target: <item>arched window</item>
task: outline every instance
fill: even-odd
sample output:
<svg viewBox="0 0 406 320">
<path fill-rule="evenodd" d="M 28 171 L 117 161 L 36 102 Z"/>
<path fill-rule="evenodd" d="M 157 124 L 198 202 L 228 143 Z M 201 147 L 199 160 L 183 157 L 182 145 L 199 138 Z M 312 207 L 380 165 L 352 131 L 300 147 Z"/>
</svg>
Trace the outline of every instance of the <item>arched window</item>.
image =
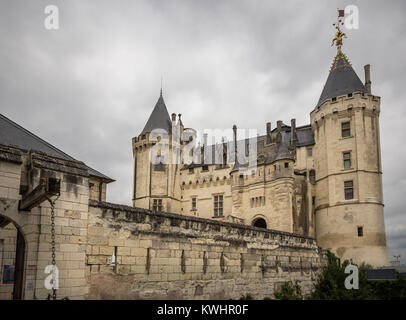
<svg viewBox="0 0 406 320">
<path fill-rule="evenodd" d="M 266 221 L 262 218 L 258 218 L 254 220 L 252 224 L 255 227 L 261 228 L 265 228 L 266 230 L 267 226 Z"/>
</svg>

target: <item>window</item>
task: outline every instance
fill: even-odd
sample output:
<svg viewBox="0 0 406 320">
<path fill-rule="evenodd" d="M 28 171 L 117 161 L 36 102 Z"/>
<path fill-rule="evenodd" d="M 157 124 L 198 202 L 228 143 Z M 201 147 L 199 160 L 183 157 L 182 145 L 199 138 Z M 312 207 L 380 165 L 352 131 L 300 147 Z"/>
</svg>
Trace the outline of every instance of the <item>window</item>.
<svg viewBox="0 0 406 320">
<path fill-rule="evenodd" d="M 315 205 L 315 196 L 312 196 L 312 205 Z"/>
<path fill-rule="evenodd" d="M 189 168 L 189 174 L 193 174 L 194 172 L 194 168 Z"/>
<path fill-rule="evenodd" d="M 153 202 L 153 211 L 157 212 L 161 212 L 162 210 L 162 199 L 154 199 Z"/>
<path fill-rule="evenodd" d="M 312 157 L 312 148 L 309 148 L 308 147 L 307 152 L 308 157 Z"/>
<path fill-rule="evenodd" d="M 196 199 L 194 196 L 192 199 L 192 206 L 191 210 L 196 210 Z"/>
<path fill-rule="evenodd" d="M 347 169 L 351 168 L 351 152 L 344 152 L 343 154 L 344 168 Z"/>
<path fill-rule="evenodd" d="M 214 197 L 214 216 L 223 216 L 223 195 L 217 195 L 215 196 Z"/>
<path fill-rule="evenodd" d="M 284 165 L 285 168 L 288 168 L 289 167 L 289 163 L 287 162 L 285 162 Z"/>
<path fill-rule="evenodd" d="M 350 137 L 351 133 L 350 128 L 350 122 L 343 122 L 341 125 L 342 132 L 342 136 L 343 138 Z"/>
<path fill-rule="evenodd" d="M 202 167 L 202 171 L 208 171 L 209 169 L 207 165 L 205 165 Z"/>
<path fill-rule="evenodd" d="M 364 227 L 361 226 L 357 227 L 357 229 L 358 237 L 362 237 L 363 235 L 363 228 Z"/>
<path fill-rule="evenodd" d="M 353 181 L 345 181 L 344 183 L 344 187 L 345 199 L 348 200 L 353 199 Z"/>
<path fill-rule="evenodd" d="M 315 183 L 316 176 L 315 175 L 315 169 L 314 171 L 313 169 L 309 171 L 309 179 L 311 183 Z"/>
</svg>

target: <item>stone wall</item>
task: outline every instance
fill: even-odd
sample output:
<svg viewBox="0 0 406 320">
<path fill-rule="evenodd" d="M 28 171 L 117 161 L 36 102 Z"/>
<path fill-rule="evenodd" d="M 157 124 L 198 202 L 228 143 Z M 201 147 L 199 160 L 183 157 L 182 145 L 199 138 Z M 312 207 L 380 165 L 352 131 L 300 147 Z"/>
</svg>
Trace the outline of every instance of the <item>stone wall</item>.
<svg viewBox="0 0 406 320">
<path fill-rule="evenodd" d="M 242 225 L 169 213 L 153 213 L 148 210 L 90 200 L 87 230 L 86 273 L 89 289 L 88 299 L 237 299 L 248 294 L 257 299 L 273 296 L 274 290 L 287 281 L 298 280 L 305 294 L 309 294 L 312 288 L 313 282 L 324 260 L 323 255 L 314 238 Z M 112 254 L 117 263 L 112 265 Z"/>
<path fill-rule="evenodd" d="M 44 201 L 39 205 L 27 211 L 19 211 L 19 201 L 24 195 L 37 186 L 41 178 L 50 177 L 60 179 L 61 183 L 60 195 L 55 203 L 55 235 L 56 263 L 59 270 L 59 283 L 58 298 L 83 299 L 88 291 L 85 275 L 85 262 L 89 193 L 87 168 L 83 163 L 76 161 L 70 161 L 35 152 L 29 152 L 6 146 L 0 145 L 0 219 L 11 222 L 4 228 L 0 226 L 0 239 L 4 242 L 6 250 L 12 251 L 11 244 L 15 242 L 15 232 L 11 240 L 8 228 L 14 224 L 22 233 L 25 243 L 25 250 L 23 299 L 45 299 L 52 292 L 45 288 L 44 280 L 49 274 L 44 273 L 46 265 L 51 265 L 51 208 L 48 201 Z M 12 297 L 8 294 L 0 297 L 0 299 L 8 299 Z M 0 284 L 0 291 L 10 291 L 10 289 L 3 289 Z"/>
</svg>

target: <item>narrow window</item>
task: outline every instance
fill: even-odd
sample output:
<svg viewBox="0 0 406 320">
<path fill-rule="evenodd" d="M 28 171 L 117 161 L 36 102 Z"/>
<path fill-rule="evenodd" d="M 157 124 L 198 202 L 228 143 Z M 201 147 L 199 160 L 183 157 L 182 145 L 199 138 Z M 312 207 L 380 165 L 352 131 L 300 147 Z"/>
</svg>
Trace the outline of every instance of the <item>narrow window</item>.
<svg viewBox="0 0 406 320">
<path fill-rule="evenodd" d="M 287 162 L 285 162 L 284 165 L 285 168 L 288 168 L 289 167 L 289 163 Z"/>
<path fill-rule="evenodd" d="M 312 148 L 309 148 L 308 147 L 307 152 L 308 157 L 312 157 Z"/>
<path fill-rule="evenodd" d="M 214 216 L 223 216 L 223 195 L 217 195 L 215 196 L 214 197 Z"/>
<path fill-rule="evenodd" d="M 343 154 L 344 168 L 347 169 L 351 168 L 351 153 L 349 152 L 344 152 Z"/>
<path fill-rule="evenodd" d="M 342 136 L 343 138 L 350 137 L 351 133 L 350 128 L 350 122 L 343 122 L 341 125 L 342 132 Z"/>
<path fill-rule="evenodd" d="M 161 212 L 162 210 L 162 199 L 154 199 L 153 202 L 153 211 L 156 212 Z"/>
<path fill-rule="evenodd" d="M 192 198 L 192 209 L 190 210 L 196 210 L 196 198 L 194 198 L 196 197 Z"/>
<path fill-rule="evenodd" d="M 359 226 L 358 228 L 357 226 L 358 237 L 363 237 L 363 227 Z"/>
<path fill-rule="evenodd" d="M 207 165 L 205 165 L 202 167 L 202 171 L 208 171 L 209 170 Z"/>
<path fill-rule="evenodd" d="M 315 196 L 312 196 L 312 205 L 315 205 Z"/>
<path fill-rule="evenodd" d="M 189 168 L 189 174 L 193 174 L 194 172 L 194 168 Z"/>
<path fill-rule="evenodd" d="M 353 181 L 345 181 L 344 183 L 344 187 L 345 199 L 348 200 L 353 199 Z"/>
<path fill-rule="evenodd" d="M 309 171 L 309 179 L 311 183 L 315 183 L 316 176 L 315 175 L 315 169 L 314 171 L 313 169 Z"/>
</svg>

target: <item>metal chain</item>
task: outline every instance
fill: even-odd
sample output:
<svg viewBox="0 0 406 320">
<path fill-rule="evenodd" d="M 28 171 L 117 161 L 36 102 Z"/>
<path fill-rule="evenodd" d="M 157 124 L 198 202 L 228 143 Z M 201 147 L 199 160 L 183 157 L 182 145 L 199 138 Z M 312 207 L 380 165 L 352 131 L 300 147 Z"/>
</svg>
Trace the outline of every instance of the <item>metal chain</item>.
<svg viewBox="0 0 406 320">
<path fill-rule="evenodd" d="M 48 201 L 50 202 L 51 208 L 51 247 L 52 267 L 53 265 L 52 274 L 52 285 L 53 283 L 52 296 L 53 300 L 56 300 L 56 290 L 57 292 L 56 285 L 56 265 L 55 244 L 55 213 L 54 206 L 55 208 L 55 203 L 59 196 L 54 200 L 52 202 L 49 198 Z"/>
<path fill-rule="evenodd" d="M 53 284 L 53 291 L 52 296 L 53 294 L 53 300 L 56 300 L 56 280 L 55 276 L 56 272 L 55 268 L 56 264 L 55 257 L 55 217 L 54 206 L 54 202 L 51 202 L 51 247 L 52 252 L 51 257 L 52 255 L 53 274 L 52 278 Z"/>
</svg>

